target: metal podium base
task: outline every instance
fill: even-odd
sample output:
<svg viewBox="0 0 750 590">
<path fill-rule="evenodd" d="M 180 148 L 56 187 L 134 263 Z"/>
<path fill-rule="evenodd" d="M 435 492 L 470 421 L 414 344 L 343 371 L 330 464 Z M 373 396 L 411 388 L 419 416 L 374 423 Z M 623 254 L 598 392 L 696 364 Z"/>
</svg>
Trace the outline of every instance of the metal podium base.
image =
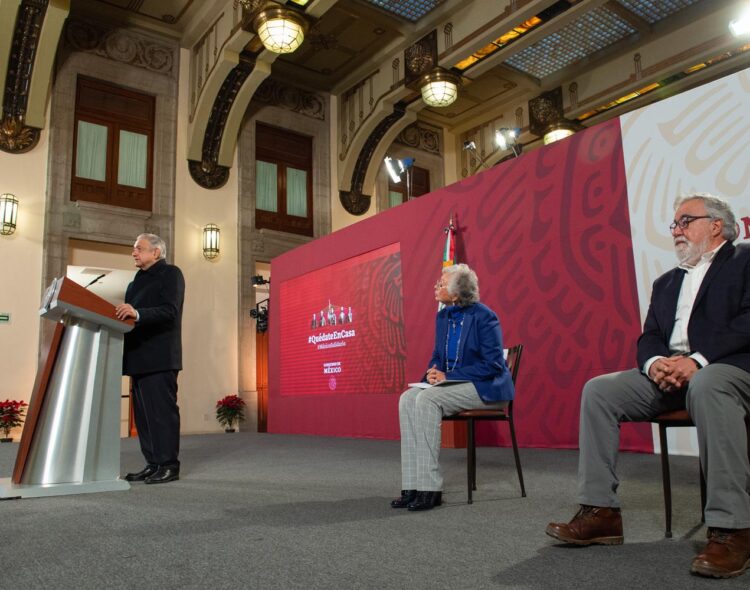
<svg viewBox="0 0 750 590">
<path fill-rule="evenodd" d="M 130 489 L 130 485 L 127 481 L 120 479 L 105 481 L 99 481 L 75 483 L 44 484 L 40 485 L 34 484 L 13 484 L 10 478 L 0 478 L 0 499 L 7 499 L 44 497 L 88 493 L 118 491 L 126 491 Z"/>
</svg>

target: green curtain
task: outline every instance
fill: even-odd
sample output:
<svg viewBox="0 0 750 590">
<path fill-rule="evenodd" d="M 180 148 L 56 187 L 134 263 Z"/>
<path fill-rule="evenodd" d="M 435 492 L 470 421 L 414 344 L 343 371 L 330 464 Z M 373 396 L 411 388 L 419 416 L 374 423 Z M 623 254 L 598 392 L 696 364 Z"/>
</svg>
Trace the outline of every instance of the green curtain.
<svg viewBox="0 0 750 590">
<path fill-rule="evenodd" d="M 401 192 L 389 191 L 388 195 L 389 203 L 389 207 L 393 207 L 402 204 L 403 200 L 403 195 Z"/>
<path fill-rule="evenodd" d="M 107 139 L 108 127 L 79 120 L 78 125 L 76 157 L 76 167 L 75 176 L 104 182 L 106 175 Z"/>
<path fill-rule="evenodd" d="M 288 167 L 287 170 L 287 214 L 302 217 L 307 217 L 307 171 Z"/>
<path fill-rule="evenodd" d="M 278 208 L 277 200 L 277 168 L 276 164 L 265 162 L 257 159 L 256 164 L 256 209 L 273 212 L 277 212 Z"/>
<path fill-rule="evenodd" d="M 123 185 L 141 188 L 146 188 L 147 163 L 148 159 L 147 154 L 147 145 L 148 137 L 143 134 L 121 130 L 119 136 L 118 180 L 118 184 Z"/>
</svg>

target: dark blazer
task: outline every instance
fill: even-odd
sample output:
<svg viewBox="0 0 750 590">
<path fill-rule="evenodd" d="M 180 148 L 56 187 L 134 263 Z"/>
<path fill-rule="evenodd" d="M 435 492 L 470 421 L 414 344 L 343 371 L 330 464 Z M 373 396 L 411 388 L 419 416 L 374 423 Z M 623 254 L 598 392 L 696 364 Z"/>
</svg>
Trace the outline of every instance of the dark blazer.
<svg viewBox="0 0 750 590">
<path fill-rule="evenodd" d="M 709 362 L 729 364 L 750 372 L 750 244 L 738 244 L 725 243 L 716 254 L 700 286 L 688 323 L 688 339 L 693 353 L 701 353 Z M 685 270 L 674 268 L 654 281 L 650 306 L 644 325 L 643 333 L 639 339 L 637 352 L 638 366 L 642 368 L 646 361 L 655 356 L 670 356 L 668 345 L 674 325 L 678 298 L 685 274 Z"/>
<path fill-rule="evenodd" d="M 513 400 L 515 391 L 511 376 L 503 356 L 503 344 L 501 328 L 496 314 L 482 303 L 477 303 L 464 308 L 464 319 L 458 353 L 459 363 L 455 370 L 445 374 L 448 380 L 468 380 L 474 384 L 482 400 L 489 402 Z M 448 326 L 448 310 L 445 308 L 437 313 L 436 325 L 435 348 L 428 367 L 436 366 L 443 372 L 446 368 L 446 341 Z"/>
<path fill-rule="evenodd" d="M 181 323 L 185 284 L 182 273 L 178 267 L 169 264 L 164 260 L 159 260 L 147 270 L 139 270 L 126 290 L 125 302 L 131 304 L 139 312 L 139 319 L 131 332 L 125 334 L 123 365 L 123 374 L 133 376 L 163 371 L 182 370 Z"/>
</svg>

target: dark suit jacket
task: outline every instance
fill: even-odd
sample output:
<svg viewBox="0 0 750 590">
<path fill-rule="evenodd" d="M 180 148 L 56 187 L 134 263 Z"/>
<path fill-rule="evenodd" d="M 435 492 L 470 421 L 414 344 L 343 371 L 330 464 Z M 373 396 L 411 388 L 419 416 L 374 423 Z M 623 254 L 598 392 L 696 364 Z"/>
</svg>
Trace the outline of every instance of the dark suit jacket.
<svg viewBox="0 0 750 590">
<path fill-rule="evenodd" d="M 688 339 L 693 352 L 699 352 L 711 363 L 722 363 L 732 365 L 750 372 L 750 244 L 735 245 L 726 242 L 717 253 L 699 289 L 688 324 Z M 678 298 L 686 271 L 676 268 L 658 278 L 654 283 L 650 306 L 644 325 L 644 330 L 638 342 L 638 366 L 642 368 L 645 362 L 653 356 L 670 356 L 668 345 L 673 330 Z"/>
<path fill-rule="evenodd" d="M 515 391 L 511 376 L 503 356 L 503 345 L 501 328 L 496 314 L 481 302 L 463 308 L 465 313 L 458 355 L 460 361 L 456 369 L 446 374 L 448 380 L 468 380 L 474 384 L 481 398 L 486 402 L 513 400 Z M 448 312 L 447 308 L 437 312 L 435 346 L 429 367 L 435 366 L 443 372 L 446 367 L 446 341 L 448 326 Z"/>
<path fill-rule="evenodd" d="M 182 273 L 178 267 L 169 264 L 164 260 L 159 260 L 147 270 L 139 270 L 126 290 L 125 302 L 131 304 L 138 312 L 140 317 L 132 331 L 125 334 L 123 368 L 123 375 L 139 375 L 162 371 L 182 370 L 181 322 L 185 285 Z"/>
</svg>

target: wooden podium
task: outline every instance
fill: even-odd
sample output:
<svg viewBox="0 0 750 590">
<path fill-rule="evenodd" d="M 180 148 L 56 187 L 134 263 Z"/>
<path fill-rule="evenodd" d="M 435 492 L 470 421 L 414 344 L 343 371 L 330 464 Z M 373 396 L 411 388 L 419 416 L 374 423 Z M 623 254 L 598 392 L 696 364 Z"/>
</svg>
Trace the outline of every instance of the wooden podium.
<svg viewBox="0 0 750 590">
<path fill-rule="evenodd" d="M 120 456 L 120 399 L 122 358 L 124 334 L 132 329 L 133 321 L 123 322 L 116 319 L 114 306 L 69 279 L 64 277 L 54 280 L 45 293 L 39 313 L 44 317 L 57 323 L 50 347 L 38 370 L 12 477 L 0 479 L 0 498 L 25 498 L 129 489 L 129 484 L 119 478 Z"/>
</svg>

